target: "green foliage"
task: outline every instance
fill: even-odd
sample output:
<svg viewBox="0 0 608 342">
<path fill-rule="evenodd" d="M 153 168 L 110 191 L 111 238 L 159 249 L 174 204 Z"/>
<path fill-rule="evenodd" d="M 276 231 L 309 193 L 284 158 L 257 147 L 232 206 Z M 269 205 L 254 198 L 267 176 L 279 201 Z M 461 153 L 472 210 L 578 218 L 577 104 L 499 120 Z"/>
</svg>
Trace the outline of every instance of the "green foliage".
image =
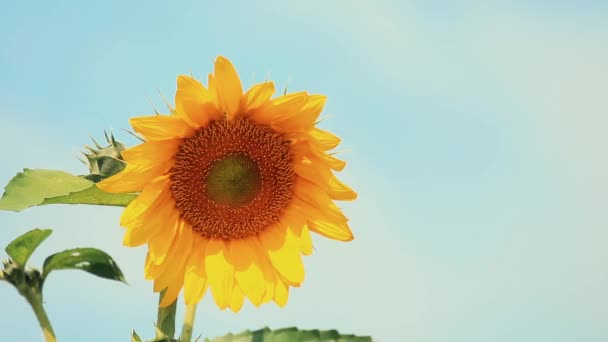
<svg viewBox="0 0 608 342">
<path fill-rule="evenodd" d="M 207 342 L 370 342 L 373 340 L 368 336 L 357 336 L 350 334 L 341 334 L 335 330 L 328 330 L 324 331 L 316 330 L 300 330 L 294 327 L 275 330 L 274 331 L 267 328 L 255 331 L 248 330 L 238 334 L 229 334 L 222 337 L 215 338 L 210 340 L 206 339 Z"/>
<path fill-rule="evenodd" d="M 62 269 L 79 269 L 103 278 L 125 282 L 123 274 L 112 258 L 106 253 L 100 250 L 93 248 L 75 248 L 51 255 L 44 261 L 42 277 L 46 278 L 51 271 Z"/>
<path fill-rule="evenodd" d="M 77 176 L 58 170 L 37 170 L 25 169 L 10 180 L 0 200 L 0 210 L 19 211 L 34 206 L 53 204 L 83 204 L 117 206 L 126 206 L 136 198 L 137 194 L 117 194 L 107 193 L 96 187 L 96 183 L 123 170 L 126 165 L 121 154 L 125 147 L 122 143 L 116 141 L 113 135 L 104 134 L 109 146 L 102 146 L 94 140 L 95 148 L 86 145 L 87 153 L 83 153 L 86 158 L 83 162 L 89 167 L 90 174 L 83 176 Z M 44 331 L 54 338 L 54 334 L 42 305 L 42 288 L 51 271 L 63 269 L 79 269 L 103 278 L 126 282 L 122 272 L 115 262 L 106 252 L 93 248 L 75 248 L 56 253 L 45 259 L 42 272 L 32 268 L 26 269 L 26 264 L 33 252 L 53 232 L 48 229 L 35 229 L 18 237 L 6 246 L 6 251 L 11 259 L 4 263 L 4 269 L 0 270 L 0 279 L 11 283 L 32 307 Z M 274 330 L 267 328 L 254 331 L 248 330 L 238 334 L 230 334 L 205 341 L 212 342 L 372 342 L 371 337 L 342 334 L 335 330 L 300 330 L 294 327 Z M 176 302 L 164 308 L 158 307 L 157 336 L 152 342 L 180 342 L 175 337 L 175 322 Z M 143 342 L 142 338 L 133 330 L 130 342 Z M 190 342 L 190 333 L 184 338 Z"/>
<path fill-rule="evenodd" d="M 51 255 L 45 260 L 42 273 L 38 270 L 26 265 L 29 258 L 34 251 L 51 233 L 51 229 L 34 229 L 18 237 L 7 245 L 6 251 L 10 259 L 3 262 L 3 267 L 0 271 L 0 281 L 5 281 L 15 287 L 19 294 L 23 296 L 32 308 L 39 322 L 47 341 L 57 341 L 50 322 L 43 307 L 42 291 L 46 279 L 51 271 L 57 269 L 80 269 L 101 277 L 125 282 L 124 276 L 112 258 L 104 252 L 93 248 L 75 248 Z"/>
<path fill-rule="evenodd" d="M 49 170 L 38 170 L 24 169 L 24 171 L 17 174 L 14 178 L 10 180 L 0 201 L 0 210 L 20 211 L 24 209 L 32 206 L 41 204 L 45 199 L 54 197 L 67 195 L 71 193 L 78 192 L 91 187 L 93 183 L 83 178 L 72 175 L 63 171 Z"/>
<path fill-rule="evenodd" d="M 173 338 L 175 334 L 175 321 L 176 305 L 176 301 L 170 305 L 166 307 L 158 307 L 157 319 L 156 326 L 157 330 L 163 335 L 169 338 Z M 161 303 L 166 291 L 166 289 L 161 291 L 159 298 L 159 303 Z"/>
<path fill-rule="evenodd" d="M 20 211 L 31 206 L 53 204 L 84 204 L 118 206 L 127 206 L 138 194 L 119 194 L 105 193 L 94 184 L 123 170 L 126 164 L 122 159 L 121 153 L 125 150 L 125 145 L 115 140 L 114 135 L 105 133 L 105 137 L 109 146 L 102 146 L 93 139 L 95 147 L 85 146 L 89 153 L 83 153 L 86 158 L 83 162 L 89 167 L 90 174 L 83 176 L 75 176 L 63 171 L 38 169 L 38 170 L 25 169 L 10 180 L 0 201 L 0 210 Z"/>
<path fill-rule="evenodd" d="M 31 255 L 35 250 L 53 231 L 49 229 L 34 229 L 16 238 L 6 246 L 6 252 L 13 261 L 20 267 L 24 267 Z"/>
<path fill-rule="evenodd" d="M 84 204 L 118 206 L 127 206 L 137 195 L 135 194 L 114 194 L 105 192 L 96 187 L 94 183 L 82 177 L 73 175 L 62 171 L 52 170 L 37 170 L 25 169 L 10 180 L 0 201 L 0 210 L 20 211 L 31 206 L 53 204 Z"/>
<path fill-rule="evenodd" d="M 137 194 L 130 193 L 122 194 L 116 194 L 105 192 L 100 189 L 97 186 L 94 185 L 84 190 L 67 195 L 50 198 L 45 199 L 40 205 L 57 204 L 87 204 L 94 205 L 117 206 L 125 207 L 126 206 L 137 197 Z"/>
</svg>

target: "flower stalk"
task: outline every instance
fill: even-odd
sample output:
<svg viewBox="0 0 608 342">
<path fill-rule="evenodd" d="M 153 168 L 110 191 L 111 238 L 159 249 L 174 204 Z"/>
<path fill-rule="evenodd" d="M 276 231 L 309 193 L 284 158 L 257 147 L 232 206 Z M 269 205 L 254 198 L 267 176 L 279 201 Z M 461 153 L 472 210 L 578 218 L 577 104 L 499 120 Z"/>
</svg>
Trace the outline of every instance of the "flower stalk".
<svg viewBox="0 0 608 342">
<path fill-rule="evenodd" d="M 196 312 L 197 304 L 188 304 L 186 308 L 180 342 L 191 342 L 194 323 Z"/>
<path fill-rule="evenodd" d="M 42 299 L 42 287 L 44 280 L 40 272 L 34 269 L 24 270 L 24 267 L 12 260 L 4 262 L 4 270 L 0 270 L 0 279 L 8 282 L 14 286 L 20 294 L 25 298 L 32 308 L 39 323 L 43 333 L 46 342 L 56 342 L 56 338 L 52 326 L 43 306 Z"/>
<path fill-rule="evenodd" d="M 46 342 L 57 342 L 53 329 L 46 313 L 42 304 L 42 298 L 41 294 L 36 291 L 30 291 L 30 295 L 25 295 L 26 299 L 31 306 L 37 318 L 40 325 Z"/>
</svg>

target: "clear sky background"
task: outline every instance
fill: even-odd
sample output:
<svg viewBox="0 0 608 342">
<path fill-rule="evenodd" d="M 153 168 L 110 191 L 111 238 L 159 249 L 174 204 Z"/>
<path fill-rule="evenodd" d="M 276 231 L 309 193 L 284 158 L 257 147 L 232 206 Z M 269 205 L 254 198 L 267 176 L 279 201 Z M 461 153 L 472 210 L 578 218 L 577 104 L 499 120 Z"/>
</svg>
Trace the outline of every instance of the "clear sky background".
<svg viewBox="0 0 608 342">
<path fill-rule="evenodd" d="M 119 129 L 128 128 L 128 117 L 153 113 L 146 96 L 162 109 L 158 88 L 172 101 L 177 75 L 190 73 L 204 79 L 218 54 L 232 59 L 246 86 L 270 76 L 281 89 L 288 81 L 290 91 L 304 90 L 329 96 L 321 127 L 342 136 L 341 155 L 350 162 L 340 177 L 360 192 L 358 201 L 342 204 L 357 238 L 350 244 L 314 238 L 316 252 L 305 260 L 308 276 L 302 287 L 292 291 L 286 309 L 270 305 L 257 309 L 248 303 L 240 313 L 220 312 L 207 296 L 199 306 L 195 331 L 208 337 L 262 327 L 336 328 L 343 332 L 372 335 L 382 342 L 608 341 L 608 219 L 606 208 L 608 189 L 608 1 L 191 1 L 160 2 L 2 1 L 0 10 L 0 183 L 4 184 L 24 167 L 86 172 L 76 157 L 90 135 L 102 139 L 103 129 L 114 129 L 119 138 L 132 145 L 136 141 Z M 151 337 L 157 299 L 142 273 L 146 248 L 121 247 L 120 208 L 49 206 L 14 213 L 0 212 L 0 242 L 2 246 L 24 231 L 37 227 L 51 227 L 55 231 L 30 260 L 38 265 L 52 252 L 79 246 L 99 247 L 113 255 L 125 273 L 129 286 L 74 271 L 55 272 L 45 286 L 46 306 L 60 341 L 127 341 L 132 327 L 145 337 Z M 13 288 L 0 283 L 0 326 L 3 341 L 38 341 L 42 339 L 33 314 Z M 184 308 L 180 300 L 178 322 Z"/>
</svg>

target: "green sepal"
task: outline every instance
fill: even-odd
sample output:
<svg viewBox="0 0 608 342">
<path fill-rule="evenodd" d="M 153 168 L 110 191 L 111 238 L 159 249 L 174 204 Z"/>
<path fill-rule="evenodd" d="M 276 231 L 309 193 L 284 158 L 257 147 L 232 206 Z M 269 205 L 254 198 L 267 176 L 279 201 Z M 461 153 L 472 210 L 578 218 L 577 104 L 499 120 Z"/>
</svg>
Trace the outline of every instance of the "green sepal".
<svg viewBox="0 0 608 342">
<path fill-rule="evenodd" d="M 132 330 L 131 338 L 131 342 L 142 342 L 142 340 L 139 335 L 134 331 L 136 330 Z"/>
<path fill-rule="evenodd" d="M 86 176 L 87 178 L 92 180 L 94 179 L 98 182 L 115 174 L 123 170 L 126 166 L 126 162 L 122 161 L 122 160 L 107 156 L 101 156 L 95 158 L 96 167 L 94 170 L 90 170 L 91 174 Z M 93 178 L 89 178 L 89 176 L 96 176 Z M 90 158 L 89 163 L 93 162 Z"/>
<path fill-rule="evenodd" d="M 108 136 L 107 132 L 104 131 L 105 138 L 108 144 L 106 147 L 102 146 L 91 137 L 91 138 L 96 147 L 86 146 L 87 152 L 82 152 L 86 159 L 81 161 L 89 168 L 90 174 L 86 177 L 96 182 L 100 180 L 111 176 L 121 171 L 125 168 L 126 164 L 123 160 L 122 153 L 125 149 L 125 145 L 115 139 L 112 133 Z"/>
</svg>

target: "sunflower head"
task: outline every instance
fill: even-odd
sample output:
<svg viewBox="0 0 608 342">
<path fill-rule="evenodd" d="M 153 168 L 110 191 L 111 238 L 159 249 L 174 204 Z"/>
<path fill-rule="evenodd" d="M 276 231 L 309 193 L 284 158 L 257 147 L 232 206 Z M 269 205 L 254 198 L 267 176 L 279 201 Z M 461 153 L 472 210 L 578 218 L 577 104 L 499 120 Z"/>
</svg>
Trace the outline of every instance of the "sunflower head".
<svg viewBox="0 0 608 342">
<path fill-rule="evenodd" d="M 217 306 L 239 311 L 246 296 L 256 307 L 272 300 L 282 307 L 287 301 L 289 287 L 301 285 L 305 277 L 301 256 L 312 254 L 311 231 L 335 240 L 348 241 L 354 239 L 346 218 L 333 200 L 354 200 L 357 194 L 334 176 L 334 172 L 344 169 L 345 163 L 329 152 L 341 142 L 335 135 L 315 127 L 327 97 L 300 92 L 272 98 L 275 90 L 272 82 L 260 83 L 243 92 L 240 80 L 232 64 L 225 57 L 218 57 L 214 64 L 214 72 L 208 76 L 207 87 L 190 76 L 178 76 L 174 111 L 169 115 L 137 117 L 130 120 L 133 129 L 146 139 L 143 143 L 121 152 L 127 166 L 123 171 L 97 184 L 101 189 L 110 192 L 139 192 L 138 196 L 123 212 L 120 222 L 127 229 L 123 240 L 126 246 L 149 245 L 145 266 L 145 277 L 154 281 L 154 291 L 167 290 L 161 306 L 172 304 L 183 287 L 186 304 L 197 303 L 210 288 Z"/>
</svg>

